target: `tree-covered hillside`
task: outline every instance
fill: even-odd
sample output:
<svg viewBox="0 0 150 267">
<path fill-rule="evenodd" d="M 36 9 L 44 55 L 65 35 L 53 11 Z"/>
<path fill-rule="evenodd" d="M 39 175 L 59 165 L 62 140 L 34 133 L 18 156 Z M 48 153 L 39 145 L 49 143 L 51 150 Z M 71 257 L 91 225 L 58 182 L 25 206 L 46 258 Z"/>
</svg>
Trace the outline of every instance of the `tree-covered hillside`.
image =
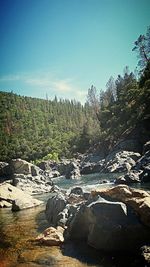
<svg viewBox="0 0 150 267">
<path fill-rule="evenodd" d="M 56 158 L 58 154 L 59 157 L 65 156 L 68 157 L 72 156 L 74 152 L 79 151 L 83 152 L 87 149 L 89 145 L 96 141 L 99 135 L 99 124 L 93 114 L 91 107 L 87 104 L 83 107 L 79 102 L 66 100 L 60 100 L 58 101 L 56 97 L 53 101 L 21 96 L 16 95 L 12 92 L 10 93 L 0 92 L 0 152 L 1 150 L 0 159 L 2 161 L 7 161 L 13 158 L 20 157 L 27 160 L 31 160 L 40 159 L 49 154 Z"/>
<path fill-rule="evenodd" d="M 148 27 L 146 35 L 140 35 L 135 44 L 133 50 L 137 52 L 139 60 L 138 64 L 140 68 L 138 76 L 129 71 L 128 67 L 125 68 L 123 75 L 119 75 L 115 81 L 112 76 L 106 85 L 106 89 L 99 92 L 93 85 L 89 90 L 87 101 L 83 107 L 80 102 L 65 100 L 59 100 L 55 97 L 53 101 L 48 99 L 44 100 L 35 98 L 19 96 L 13 93 L 0 92 L 0 148 L 1 152 L 0 157 L 0 161 L 7 161 L 13 158 L 20 157 L 27 160 L 32 160 L 45 158 L 70 157 L 76 152 L 84 152 L 92 145 L 96 144 L 101 149 L 105 148 L 106 153 L 111 149 L 126 131 L 132 129 L 142 120 L 150 117 L 150 27 Z"/>
</svg>

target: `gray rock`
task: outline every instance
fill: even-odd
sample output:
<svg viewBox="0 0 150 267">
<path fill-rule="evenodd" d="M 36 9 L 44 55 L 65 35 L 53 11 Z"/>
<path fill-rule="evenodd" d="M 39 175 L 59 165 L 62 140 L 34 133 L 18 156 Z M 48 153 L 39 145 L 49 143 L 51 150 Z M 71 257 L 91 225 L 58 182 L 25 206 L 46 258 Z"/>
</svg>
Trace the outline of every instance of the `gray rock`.
<svg viewBox="0 0 150 267">
<path fill-rule="evenodd" d="M 104 188 L 93 190 L 92 189 L 91 196 L 95 197 L 96 196 L 103 196 L 103 197 L 112 201 L 120 201 L 124 203 L 130 207 L 136 214 L 138 218 L 139 218 L 142 225 L 148 226 L 148 227 L 150 231 L 150 194 L 147 192 L 146 191 L 133 188 L 129 187 L 126 185 L 120 185 L 110 188 Z"/>
<path fill-rule="evenodd" d="M 63 226 L 67 225 L 70 220 L 77 210 L 77 209 L 80 205 L 86 201 L 86 199 L 84 196 L 84 194 L 81 188 L 74 188 L 72 191 L 76 193 L 62 192 L 62 190 L 57 188 L 55 189 L 55 185 L 52 189 L 54 189 L 52 192 L 56 193 L 57 194 L 53 196 L 47 201 L 46 208 L 46 217 L 49 223 L 55 227 L 59 225 L 65 227 Z"/>
<path fill-rule="evenodd" d="M 80 176 L 80 170 L 78 164 L 75 162 L 71 162 L 68 167 L 67 171 L 65 175 L 66 179 L 78 179 Z"/>
<path fill-rule="evenodd" d="M 150 155 L 149 146 L 150 142 L 147 142 L 144 149 L 145 153 L 143 156 L 138 159 L 132 167 L 130 171 L 128 171 L 128 173 L 122 177 L 120 177 L 114 182 L 117 184 L 122 184 L 120 183 L 126 184 L 137 183 L 141 182 L 142 183 L 150 182 Z"/>
<path fill-rule="evenodd" d="M 57 169 L 61 176 L 62 175 L 66 175 L 66 172 L 67 174 L 69 167 L 70 169 L 70 165 L 71 161 L 69 160 L 63 159 L 62 161 L 57 164 Z"/>
<path fill-rule="evenodd" d="M 49 161 L 42 161 L 38 163 L 37 166 L 44 171 L 51 171 L 52 169 L 50 166 L 50 165 Z"/>
<path fill-rule="evenodd" d="M 70 193 L 68 197 L 67 198 L 67 203 L 71 204 L 75 204 L 84 202 L 85 200 L 84 195 L 80 195 L 71 193 L 71 195 Z"/>
<path fill-rule="evenodd" d="M 62 161 L 57 164 L 57 168 L 56 168 L 59 173 L 59 177 L 60 176 L 64 175 L 67 179 L 78 179 L 80 177 L 80 173 L 79 164 L 78 160 L 69 160 L 63 159 Z"/>
<path fill-rule="evenodd" d="M 99 197 L 97 201 L 90 200 L 90 204 L 89 202 L 88 205 L 82 205 L 79 210 L 75 217 L 73 219 L 69 227 L 70 238 L 72 239 L 76 239 L 83 240 L 81 239 L 87 240 L 89 234 L 90 228 L 91 225 L 94 224 L 94 220 L 96 223 L 96 219 L 93 212 L 94 207 L 96 207 L 97 211 L 95 209 L 95 212 L 100 220 L 100 217 L 102 220 L 102 216 L 106 216 L 104 214 L 105 211 L 106 213 L 107 218 L 108 217 L 107 213 L 111 212 L 111 217 L 112 215 L 114 216 L 113 212 L 114 212 L 116 207 L 118 207 L 118 202 L 111 210 L 110 207 L 113 207 L 109 205 L 113 203 L 109 203 L 103 199 Z M 117 217 L 121 216 L 125 217 L 123 215 L 126 211 L 126 207 L 123 203 L 119 203 L 119 210 L 116 211 L 117 215 Z M 120 216 L 119 212 L 120 210 L 121 214 Z M 99 212 L 98 210 L 99 208 Z"/>
<path fill-rule="evenodd" d="M 81 174 L 85 175 L 86 174 L 97 173 L 101 171 L 102 170 L 104 161 L 102 159 L 101 161 L 94 163 L 93 161 L 92 163 L 88 162 L 81 165 Z"/>
<path fill-rule="evenodd" d="M 127 184 L 135 183 L 139 183 L 140 181 L 139 174 L 140 173 L 135 171 L 131 171 L 124 176 L 124 177 L 126 181 Z"/>
<path fill-rule="evenodd" d="M 118 177 L 115 181 L 115 184 L 126 184 L 128 185 L 134 183 L 140 183 L 140 181 L 139 172 L 133 171 L 131 171 L 126 174 L 126 175 Z"/>
<path fill-rule="evenodd" d="M 42 173 L 41 169 L 38 167 L 24 160 L 20 159 L 13 159 L 10 164 L 10 168 L 11 168 L 13 174 L 20 174 L 29 175 L 29 174 L 33 176 L 36 176 Z"/>
<path fill-rule="evenodd" d="M 138 153 L 133 152 L 129 151 L 121 151 L 116 153 L 114 152 L 109 154 L 106 158 L 105 162 L 104 167 L 101 172 L 112 172 L 110 173 L 117 172 L 124 172 L 128 171 L 128 173 L 133 166 L 134 166 L 137 159 L 140 158 L 140 154 Z"/>
<path fill-rule="evenodd" d="M 58 224 L 58 217 L 59 213 L 63 211 L 67 203 L 67 201 L 65 197 L 62 193 L 58 193 L 58 194 L 54 196 L 47 201 L 46 208 L 46 217 L 49 223 L 55 226 L 59 225 Z"/>
<path fill-rule="evenodd" d="M 10 183 L 20 189 L 30 194 L 35 194 L 50 192 L 51 188 L 53 184 L 49 176 L 45 175 L 44 171 L 43 171 L 38 167 L 24 160 L 18 159 L 13 159 L 10 164 L 3 164 L 3 172 L 6 176 L 5 179 L 10 179 Z M 2 179 L 1 182 L 3 181 Z"/>
<path fill-rule="evenodd" d="M 52 187 L 53 183 L 50 179 L 50 178 L 43 176 L 44 175 L 32 176 L 31 174 L 27 175 L 23 174 L 15 174 L 14 173 L 13 180 L 12 184 L 18 188 L 30 194 L 35 194 L 46 193 L 50 192 Z"/>
</svg>

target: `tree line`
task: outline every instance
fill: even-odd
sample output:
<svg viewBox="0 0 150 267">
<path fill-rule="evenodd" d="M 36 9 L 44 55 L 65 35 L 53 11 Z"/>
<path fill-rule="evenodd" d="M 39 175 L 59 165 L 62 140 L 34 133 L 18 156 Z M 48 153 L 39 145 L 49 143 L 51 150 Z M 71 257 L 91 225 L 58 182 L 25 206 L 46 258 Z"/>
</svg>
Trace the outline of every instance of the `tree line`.
<svg viewBox="0 0 150 267">
<path fill-rule="evenodd" d="M 98 91 L 93 85 L 91 87 L 88 91 L 88 102 L 94 111 L 97 119 L 99 121 L 101 134 L 100 141 L 107 141 L 109 147 L 112 148 L 115 144 L 121 137 L 126 130 L 135 127 L 139 121 L 143 120 L 150 117 L 150 28 L 149 26 L 145 35 L 140 35 L 134 44 L 133 51 L 137 51 L 138 61 L 138 75 L 136 75 L 132 72 L 130 72 L 128 67 L 125 67 L 123 75 L 118 75 L 116 80 L 111 76 L 106 85 L 106 90 L 102 90 Z"/>
</svg>

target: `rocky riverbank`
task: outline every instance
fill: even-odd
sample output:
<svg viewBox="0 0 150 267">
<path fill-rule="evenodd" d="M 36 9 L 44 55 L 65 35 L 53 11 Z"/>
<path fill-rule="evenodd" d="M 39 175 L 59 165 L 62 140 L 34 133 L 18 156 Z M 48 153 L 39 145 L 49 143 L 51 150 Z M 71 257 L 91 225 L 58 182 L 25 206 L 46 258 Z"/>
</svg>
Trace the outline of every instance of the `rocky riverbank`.
<svg viewBox="0 0 150 267">
<path fill-rule="evenodd" d="M 51 178 L 38 167 L 24 160 L 19 159 L 15 159 L 8 163 L 1 163 L 0 174 L 1 179 L 0 188 L 0 208 L 8 207 L 12 207 L 12 210 L 15 211 L 21 210 L 26 208 L 30 208 L 42 204 L 42 202 L 30 196 L 37 194 L 50 192 L 53 185 Z"/>
<path fill-rule="evenodd" d="M 101 154 L 83 154 L 85 155 L 78 154 L 75 159 L 67 160 L 62 160 L 58 163 L 50 161 L 44 162 L 39 166 L 44 166 L 43 171 L 50 171 L 55 172 L 59 175 L 63 175 L 68 179 L 79 179 L 81 175 L 84 175 L 98 173 L 125 173 L 118 178 L 115 182 L 117 184 L 126 184 L 128 185 L 134 183 L 143 183 L 150 182 L 150 142 L 146 142 L 144 146 L 141 154 L 138 152 L 126 150 L 119 149 L 116 148 L 113 150 L 104 158 L 101 157 Z M 125 149 L 125 143 L 124 146 Z"/>
<path fill-rule="evenodd" d="M 30 195 L 46 193 L 53 191 L 53 180 L 55 177 L 64 176 L 68 179 L 80 179 L 80 175 L 84 175 L 98 173 L 100 174 L 105 173 L 125 173 L 122 175 L 113 182 L 117 184 L 125 184 L 129 185 L 135 183 L 145 183 L 150 182 L 150 142 L 148 142 L 144 145 L 142 155 L 137 152 L 123 150 L 119 151 L 115 149 L 109 153 L 105 159 L 101 159 L 101 155 L 90 154 L 80 155 L 79 153 L 75 159 L 67 160 L 62 160 L 59 162 L 52 161 L 48 161 L 42 162 L 37 166 L 26 161 L 21 159 L 13 159 L 10 163 L 0 162 L 0 179 L 1 183 L 5 181 L 15 187 Z M 7 205 L 2 204 L 8 199 L 4 199 L 0 199 L 2 202 L 1 207 L 9 206 L 10 203 Z M 107 183 L 107 179 L 101 182 Z"/>
<path fill-rule="evenodd" d="M 131 252 L 140 251 L 145 261 L 149 262 L 150 219 L 150 196 L 147 192 L 136 189 L 129 188 L 126 184 L 137 183 L 145 183 L 149 181 L 150 147 L 149 142 L 145 144 L 142 155 L 137 152 L 123 150 L 121 151 L 112 151 L 104 160 L 97 155 L 92 154 L 84 155 L 78 155 L 76 159 L 68 160 L 63 160 L 58 163 L 50 161 L 44 162 L 39 167 L 20 159 L 13 160 L 9 163 L 1 163 L 0 173 L 2 178 L 1 181 L 0 195 L 1 207 L 12 207 L 13 212 L 42 204 L 33 198 L 30 196 L 39 193 L 44 193 L 53 192 L 53 196 L 48 199 L 46 206 L 46 217 L 50 226 L 34 240 L 37 242 L 48 245 L 55 245 L 66 244 L 70 241 L 74 241 L 83 242 L 96 249 L 101 251 L 114 252 L 112 251 Z M 81 186 L 66 190 L 54 186 L 54 179 L 60 175 L 64 175 L 68 179 L 80 179 L 80 175 L 84 174 L 99 173 L 119 173 L 126 172 L 114 182 L 124 184 L 107 189 L 99 189 L 97 184 L 97 189 L 91 192 L 85 191 Z"/>
<path fill-rule="evenodd" d="M 75 159 L 67 160 L 62 160 L 58 163 L 50 161 L 43 162 L 39 166 L 44 166 L 43 171 L 52 171 L 57 173 L 57 175 L 62 175 L 69 179 L 79 179 L 80 176 L 83 175 L 98 173 L 124 173 L 124 175 L 119 177 L 115 182 L 117 184 L 122 184 L 143 183 L 150 182 L 150 141 L 144 144 L 142 153 L 136 152 L 138 151 L 125 150 L 125 144 L 124 142 L 123 150 L 119 147 L 113 150 L 104 158 L 101 157 L 101 154 L 83 154 L 85 155 L 78 154 Z M 127 141 L 127 146 L 129 149 L 129 145 Z"/>
<path fill-rule="evenodd" d="M 148 259 L 148 251 L 150 236 L 150 194 L 142 190 L 134 189 L 129 188 L 127 185 L 119 185 L 108 189 L 98 189 L 91 192 L 84 192 L 81 187 L 76 187 L 71 190 L 63 192 L 58 190 L 56 194 L 48 200 L 46 207 L 46 216 L 50 226 L 51 227 L 47 229 L 35 240 L 48 245 L 59 245 L 63 243 L 67 243 L 69 240 L 74 241 L 86 242 L 90 246 L 100 251 L 121 252 L 134 252 L 141 251 L 143 256 Z"/>
</svg>

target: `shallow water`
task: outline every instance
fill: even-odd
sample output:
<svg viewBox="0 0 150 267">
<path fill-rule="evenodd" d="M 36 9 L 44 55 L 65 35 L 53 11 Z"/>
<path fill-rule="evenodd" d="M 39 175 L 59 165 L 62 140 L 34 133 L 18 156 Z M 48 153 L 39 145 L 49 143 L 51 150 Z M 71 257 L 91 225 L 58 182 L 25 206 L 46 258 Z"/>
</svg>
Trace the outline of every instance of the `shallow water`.
<svg viewBox="0 0 150 267">
<path fill-rule="evenodd" d="M 45 267 L 49 266 L 60 267 L 119 267 L 141 266 L 138 261 L 139 260 L 136 255 L 118 255 L 97 251 L 83 244 L 68 243 L 60 247 L 50 247 L 37 244 L 34 240 L 36 236 L 49 226 L 45 217 L 45 205 L 42 206 L 13 213 L 8 209 L 0 209 L 0 267 Z M 55 183 L 60 186 L 66 188 L 76 185 L 83 185 L 85 189 L 89 189 L 98 185 L 100 177 L 96 175 L 84 177 L 77 181 L 67 180 L 63 178 L 59 178 L 55 179 Z M 49 198 L 50 194 L 45 194 L 37 197 L 45 200 Z M 111 184 L 105 184 L 99 186 L 110 186 Z"/>
<path fill-rule="evenodd" d="M 92 266 L 94 267 L 99 266 L 112 267 L 112 260 L 111 256 L 100 255 L 99 252 L 95 251 L 84 244 L 73 244 L 69 243 L 64 246 L 60 247 L 52 247 L 44 246 L 37 244 L 34 240 L 36 236 L 49 226 L 46 220 L 44 211 L 45 207 L 41 206 L 36 208 L 13 213 L 9 210 L 0 210 L 0 267 L 11 267 L 15 266 L 20 267 L 24 267 L 31 266 L 29 267 L 50 266 L 70 266 L 83 267 Z"/>
</svg>

